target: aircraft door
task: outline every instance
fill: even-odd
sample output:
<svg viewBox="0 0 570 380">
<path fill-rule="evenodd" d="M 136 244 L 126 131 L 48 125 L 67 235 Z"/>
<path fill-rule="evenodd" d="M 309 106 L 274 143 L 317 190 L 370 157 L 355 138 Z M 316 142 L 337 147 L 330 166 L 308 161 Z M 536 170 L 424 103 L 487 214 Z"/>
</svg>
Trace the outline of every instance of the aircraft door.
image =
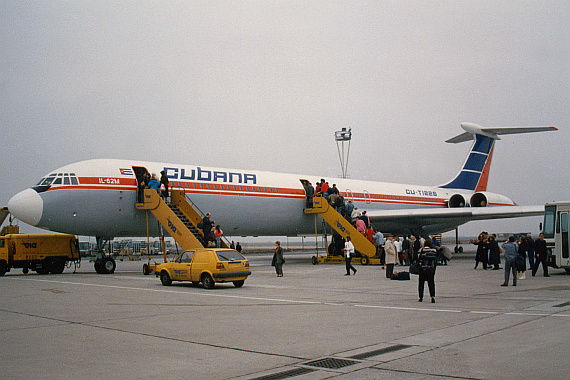
<svg viewBox="0 0 570 380">
<path fill-rule="evenodd" d="M 134 166 L 132 166 L 137 182 L 137 202 L 139 203 L 143 202 L 143 194 L 144 186 L 149 184 L 148 183 L 142 184 L 144 176 L 144 175 L 148 175 L 148 177 L 147 181 L 150 180 L 150 174 L 148 170 L 144 167 Z"/>
<path fill-rule="evenodd" d="M 569 243 L 570 245 L 569 234 L 569 221 L 567 212 L 563 212 L 559 215 L 561 238 L 562 258 L 568 260 L 570 256 L 570 250 Z"/>
<path fill-rule="evenodd" d="M 310 190 L 311 184 L 308 180 L 303 179 L 299 179 L 302 184 L 305 192 L 306 200 L 306 207 L 308 208 L 313 207 L 313 201 L 312 197 L 313 197 L 315 191 L 313 186 L 312 193 L 312 195 Z"/>
</svg>

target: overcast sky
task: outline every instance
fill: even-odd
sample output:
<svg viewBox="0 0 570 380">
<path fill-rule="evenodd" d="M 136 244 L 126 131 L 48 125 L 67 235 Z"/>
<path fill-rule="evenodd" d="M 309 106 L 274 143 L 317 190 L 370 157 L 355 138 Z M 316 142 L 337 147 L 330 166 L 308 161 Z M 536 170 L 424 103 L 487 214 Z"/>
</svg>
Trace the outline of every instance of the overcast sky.
<svg viewBox="0 0 570 380">
<path fill-rule="evenodd" d="M 334 178 L 341 174 L 334 132 L 342 127 L 352 127 L 353 135 L 348 169 L 350 178 L 432 185 L 447 182 L 459 169 L 471 144 L 447 144 L 443 141 L 462 132 L 460 122 L 471 122 L 487 127 L 554 125 L 561 130 L 542 134 L 505 136 L 496 144 L 488 190 L 505 194 L 521 205 L 533 205 L 555 200 L 570 200 L 570 107 L 570 2 L 566 1 L 309 1 L 0 1 L 0 127 L 2 131 L 2 152 L 0 205 L 5 206 L 13 194 L 36 183 L 42 176 L 63 165 L 90 158 L 116 158 L 298 173 Z M 461 231 L 537 231 L 539 217 L 518 220 L 469 223 Z"/>
</svg>

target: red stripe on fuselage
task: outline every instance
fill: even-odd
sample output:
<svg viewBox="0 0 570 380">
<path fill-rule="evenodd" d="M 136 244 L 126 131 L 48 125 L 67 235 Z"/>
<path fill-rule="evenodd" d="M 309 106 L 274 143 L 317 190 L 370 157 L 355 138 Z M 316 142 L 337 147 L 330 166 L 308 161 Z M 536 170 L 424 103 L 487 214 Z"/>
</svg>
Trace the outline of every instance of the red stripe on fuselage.
<svg viewBox="0 0 570 380">
<path fill-rule="evenodd" d="M 170 181 L 170 188 L 175 189 L 182 190 L 190 194 L 210 194 L 230 196 L 241 196 L 273 198 L 305 199 L 305 193 L 302 189 L 269 187 L 265 186 L 254 186 L 247 184 L 221 184 L 202 182 L 194 182 Z M 424 197 L 382 194 L 373 194 L 366 192 L 360 193 L 359 192 L 340 192 L 345 199 L 355 202 L 360 202 L 384 204 L 393 204 L 446 207 L 446 199 L 433 197 Z M 78 177 L 79 185 L 53 185 L 48 191 L 68 189 L 67 190 L 77 189 L 96 190 L 111 190 L 136 191 L 137 187 L 136 179 L 132 178 L 102 177 Z"/>
</svg>

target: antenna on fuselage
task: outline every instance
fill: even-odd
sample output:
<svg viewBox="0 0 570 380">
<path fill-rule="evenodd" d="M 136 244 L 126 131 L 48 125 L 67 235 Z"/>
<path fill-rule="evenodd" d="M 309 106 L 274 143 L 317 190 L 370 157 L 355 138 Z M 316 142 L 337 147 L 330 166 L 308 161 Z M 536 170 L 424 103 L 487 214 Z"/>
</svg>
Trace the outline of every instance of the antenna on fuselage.
<svg viewBox="0 0 570 380">
<path fill-rule="evenodd" d="M 351 135 L 351 128 L 347 129 L 348 128 L 342 128 L 342 131 L 335 131 L 335 139 L 337 143 L 337 148 L 339 155 L 342 173 L 342 178 L 348 178 L 348 173 L 347 169 L 350 149 Z M 345 144 L 347 141 L 347 147 L 345 150 Z"/>
</svg>

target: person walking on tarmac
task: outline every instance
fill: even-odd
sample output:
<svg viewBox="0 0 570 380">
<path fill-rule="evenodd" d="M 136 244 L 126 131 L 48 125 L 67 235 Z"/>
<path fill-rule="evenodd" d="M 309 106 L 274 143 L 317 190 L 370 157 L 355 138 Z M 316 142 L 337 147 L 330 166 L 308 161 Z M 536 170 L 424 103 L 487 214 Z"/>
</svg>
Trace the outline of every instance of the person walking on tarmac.
<svg viewBox="0 0 570 380">
<path fill-rule="evenodd" d="M 283 251 L 281 246 L 280 245 L 280 241 L 276 241 L 274 246 L 276 246 L 272 261 L 272 266 L 274 266 L 277 274 L 277 277 L 283 277 L 283 275 L 282 266 L 285 261 L 283 257 Z"/>
<path fill-rule="evenodd" d="M 387 279 L 392 277 L 394 266 L 397 261 L 397 249 L 393 241 L 393 234 L 386 234 L 387 239 L 384 248 L 385 253 L 386 275 Z"/>
<path fill-rule="evenodd" d="M 348 236 L 347 235 L 344 249 L 345 253 L 346 274 L 344 275 L 350 275 L 350 270 L 353 270 L 354 274 L 355 275 L 357 271 L 351 264 L 351 260 L 353 255 L 354 255 L 355 251 L 354 245 L 352 244 L 350 236 Z"/>
<path fill-rule="evenodd" d="M 535 276 L 537 271 L 540 264 L 542 264 L 544 277 L 549 277 L 548 270 L 547 260 L 548 254 L 546 243 L 544 239 L 544 234 L 540 232 L 539 238 L 534 243 L 534 252 L 536 256 L 532 270 L 532 276 Z"/>
<path fill-rule="evenodd" d="M 437 252 L 432 246 L 431 240 L 426 240 L 418 255 L 418 259 L 421 265 L 420 267 L 418 287 L 419 298 L 419 302 L 423 301 L 424 287 L 426 280 L 427 282 L 432 304 L 435 303 L 435 274 L 437 263 Z"/>
</svg>

